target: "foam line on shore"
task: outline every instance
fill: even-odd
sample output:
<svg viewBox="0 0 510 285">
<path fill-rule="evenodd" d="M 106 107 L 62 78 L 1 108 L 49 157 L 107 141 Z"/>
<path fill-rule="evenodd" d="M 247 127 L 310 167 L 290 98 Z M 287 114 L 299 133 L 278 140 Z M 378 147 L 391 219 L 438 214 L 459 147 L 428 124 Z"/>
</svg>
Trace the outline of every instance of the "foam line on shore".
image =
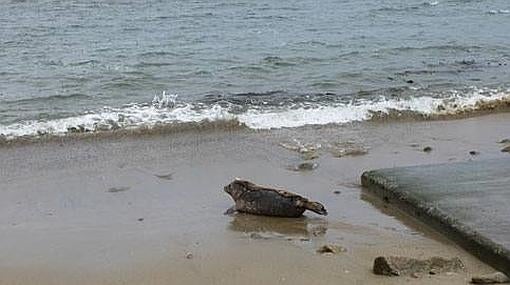
<svg viewBox="0 0 510 285">
<path fill-rule="evenodd" d="M 177 126 L 181 124 L 201 124 L 209 122 L 237 122 L 252 129 L 269 129 L 298 127 L 308 125 L 342 124 L 382 118 L 398 118 L 404 115 L 416 118 L 443 118 L 480 112 L 494 112 L 500 110 L 507 110 L 510 106 L 510 90 L 473 89 L 469 93 L 453 92 L 446 97 L 420 96 L 422 97 L 397 98 L 377 97 L 369 99 L 360 99 L 347 103 L 325 103 L 317 102 L 302 104 L 263 107 L 259 106 L 241 106 L 231 103 L 224 104 L 214 103 L 209 105 L 198 103 L 178 103 L 175 96 L 164 95 L 160 98 L 156 97 L 151 104 L 132 104 L 117 108 L 106 107 L 99 112 L 92 112 L 72 117 L 43 121 L 25 121 L 7 125 L 0 125 L 0 138 L 8 140 L 20 137 L 33 136 L 60 136 L 72 133 L 99 132 L 121 130 L 130 130 L 140 128 L 149 129 L 160 126 Z"/>
</svg>

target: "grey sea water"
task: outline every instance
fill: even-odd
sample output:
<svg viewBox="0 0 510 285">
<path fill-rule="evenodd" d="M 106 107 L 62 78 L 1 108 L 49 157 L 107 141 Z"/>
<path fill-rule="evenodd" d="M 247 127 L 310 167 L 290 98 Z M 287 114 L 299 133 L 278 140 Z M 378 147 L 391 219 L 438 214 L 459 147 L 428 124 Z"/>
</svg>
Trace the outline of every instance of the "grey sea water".
<svg viewBox="0 0 510 285">
<path fill-rule="evenodd" d="M 366 110 L 399 109 L 430 113 L 441 104 L 436 99 L 456 100 L 455 106 L 495 95 L 506 98 L 510 84 L 510 2 L 506 0 L 477 1 L 473 0 L 257 0 L 135 1 L 131 0 L 105 1 L 75 0 L 60 1 L 2 0 L 0 12 L 0 134 L 12 136 L 51 132 L 58 133 L 81 124 L 93 129 L 100 124 L 111 126 L 234 118 L 254 127 L 276 127 L 351 121 L 366 119 Z"/>
</svg>

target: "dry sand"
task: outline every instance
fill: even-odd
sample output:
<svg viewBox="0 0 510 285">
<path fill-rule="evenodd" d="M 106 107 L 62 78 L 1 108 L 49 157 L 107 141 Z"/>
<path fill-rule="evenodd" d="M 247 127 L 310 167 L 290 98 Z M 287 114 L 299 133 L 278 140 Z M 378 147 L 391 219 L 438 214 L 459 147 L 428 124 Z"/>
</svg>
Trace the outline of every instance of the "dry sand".
<svg viewBox="0 0 510 285">
<path fill-rule="evenodd" d="M 0 284 L 288 284 L 466 284 L 472 274 L 492 272 L 491 268 L 421 224 L 370 197 L 359 187 L 359 177 L 364 170 L 386 167 L 484 159 L 505 156 L 498 141 L 510 137 L 510 114 L 499 114 L 461 120 L 408 122 L 374 122 L 344 126 L 308 127 L 297 129 L 258 132 L 246 130 L 206 131 L 106 138 L 85 138 L 0 147 Z M 283 219 L 242 215 L 226 216 L 222 214 L 233 202 L 221 189 L 235 177 L 242 177 L 262 184 L 280 186 L 324 203 L 330 214 L 325 218 L 311 213 L 300 219 Z M 438 255 L 446 257 L 459 256 L 468 267 L 465 273 L 415 278 L 374 276 L 370 271 L 375 256 L 390 254 L 424 257 Z M 302 161 L 301 154 L 280 145 L 292 146 L 296 143 L 320 145 L 317 169 L 307 173 L 287 170 Z M 333 156 L 348 142 L 367 148 L 369 154 L 337 158 Z M 327 242 L 347 248 L 346 252 L 331 256 L 318 255 L 315 250 Z M 325 234 L 315 234 L 317 228 L 327 228 Z M 430 145 L 433 150 L 428 154 L 421 150 Z M 481 153 L 475 156 L 468 154 L 472 149 Z"/>
</svg>

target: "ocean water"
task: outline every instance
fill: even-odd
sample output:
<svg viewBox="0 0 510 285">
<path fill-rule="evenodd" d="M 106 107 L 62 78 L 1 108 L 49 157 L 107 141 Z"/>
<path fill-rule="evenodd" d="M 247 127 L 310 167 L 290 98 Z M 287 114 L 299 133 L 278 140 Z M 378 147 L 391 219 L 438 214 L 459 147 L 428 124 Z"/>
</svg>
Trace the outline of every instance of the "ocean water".
<svg viewBox="0 0 510 285">
<path fill-rule="evenodd" d="M 421 116 L 475 111 L 488 105 L 508 104 L 510 100 L 510 2 L 506 0 L 320 0 L 257 0 L 136 1 L 132 0 L 99 1 L 83 0 L 0 0 L 0 136 L 10 139 L 21 136 L 62 135 L 72 131 L 104 131 L 121 128 L 133 128 L 217 120 L 236 120 L 250 128 L 262 129 L 371 120 L 374 114 L 416 113 Z"/>
</svg>

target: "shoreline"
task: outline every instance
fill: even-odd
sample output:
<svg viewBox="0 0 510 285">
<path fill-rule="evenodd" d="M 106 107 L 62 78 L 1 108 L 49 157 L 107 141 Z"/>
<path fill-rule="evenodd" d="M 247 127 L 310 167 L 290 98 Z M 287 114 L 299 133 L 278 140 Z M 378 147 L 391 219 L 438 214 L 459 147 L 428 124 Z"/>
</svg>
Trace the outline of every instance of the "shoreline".
<svg viewBox="0 0 510 285">
<path fill-rule="evenodd" d="M 236 284 L 242 281 L 247 284 L 280 283 L 306 284 L 318 280 L 323 284 L 343 282 L 366 284 L 397 284 L 409 282 L 406 278 L 375 277 L 370 271 L 373 260 L 377 255 L 400 254 L 415 257 L 438 255 L 447 257 L 458 256 L 465 262 L 468 271 L 450 276 L 441 275 L 413 280 L 415 284 L 465 284 L 471 275 L 492 272 L 491 268 L 428 228 L 395 210 L 382 207 L 368 196 L 360 186 L 359 179 L 363 170 L 387 167 L 494 158 L 505 156 L 497 142 L 510 136 L 510 112 L 457 120 L 383 122 L 261 131 L 240 130 L 221 132 L 182 132 L 176 137 L 169 133 L 83 140 L 70 138 L 33 144 L 11 145 L 0 150 L 0 228 L 5 234 L 0 243 L 0 284 L 106 284 L 154 284 L 183 283 Z M 330 214 L 326 219 L 307 212 L 305 218 L 293 220 L 243 216 L 231 217 L 221 214 L 233 203 L 221 188 L 237 176 L 265 185 L 279 186 L 324 203 Z M 297 144 L 317 147 L 319 168 L 309 172 L 288 171 L 289 167 L 302 162 L 302 153 L 281 147 L 281 143 Z M 350 141 L 369 150 L 367 155 L 335 157 L 335 149 Z M 346 248 L 348 252 L 333 256 L 321 256 L 314 251 L 323 243 L 334 243 Z M 323 236 L 313 236 L 312 229 L 323 225 L 328 229 Z M 264 239 L 253 239 L 250 233 L 260 233 Z M 433 147 L 429 154 L 421 150 L 426 146 Z M 194 255 L 190 260 L 185 257 L 189 251 Z M 470 150 L 479 151 L 478 155 L 469 155 Z M 112 193 L 111 188 L 124 190 Z"/>
<path fill-rule="evenodd" d="M 366 110 L 357 110 L 357 112 L 367 113 L 354 115 L 350 119 L 344 118 L 339 121 L 316 117 L 309 122 L 305 118 L 314 115 L 302 113 L 287 114 L 288 118 L 279 112 L 254 114 L 255 117 L 272 115 L 275 122 L 281 120 L 301 120 L 301 124 L 294 126 L 288 126 L 284 124 L 280 126 L 262 127 L 251 126 L 235 114 L 227 113 L 219 113 L 212 118 L 206 116 L 201 119 L 193 118 L 187 118 L 184 122 L 177 119 L 171 121 L 159 120 L 133 123 L 123 123 L 125 115 L 118 114 L 118 122 L 113 119 L 98 119 L 94 122 L 71 123 L 64 121 L 72 118 L 62 118 L 58 125 L 67 126 L 64 130 L 49 125 L 42 129 L 25 130 L 30 134 L 14 135 L 18 130 L 9 128 L 16 124 L 20 128 L 27 128 L 31 124 L 48 124 L 52 121 L 32 121 L 17 123 L 10 125 L 0 125 L 0 147 L 7 145 L 28 143 L 42 141 L 50 141 L 66 139 L 83 139 L 91 137 L 101 137 L 110 138 L 130 136 L 155 135 L 161 135 L 173 133 L 210 131 L 225 130 L 230 131 L 234 130 L 271 131 L 282 129 L 295 129 L 331 127 L 341 127 L 345 125 L 360 124 L 370 124 L 376 122 L 388 122 L 393 123 L 423 121 L 437 121 L 458 120 L 503 113 L 508 113 L 510 109 L 510 100 L 504 91 L 500 92 L 505 95 L 500 98 L 484 99 L 462 105 L 446 101 L 444 105 L 430 106 L 428 111 L 413 110 L 412 108 L 398 105 Z M 159 114 L 163 119 L 165 113 L 171 113 L 179 109 L 152 107 L 151 112 Z M 323 116 L 334 116 L 339 110 L 328 110 Z M 300 107 L 300 112 L 305 112 L 307 108 Z M 281 112 L 293 112 L 289 109 Z"/>
</svg>

